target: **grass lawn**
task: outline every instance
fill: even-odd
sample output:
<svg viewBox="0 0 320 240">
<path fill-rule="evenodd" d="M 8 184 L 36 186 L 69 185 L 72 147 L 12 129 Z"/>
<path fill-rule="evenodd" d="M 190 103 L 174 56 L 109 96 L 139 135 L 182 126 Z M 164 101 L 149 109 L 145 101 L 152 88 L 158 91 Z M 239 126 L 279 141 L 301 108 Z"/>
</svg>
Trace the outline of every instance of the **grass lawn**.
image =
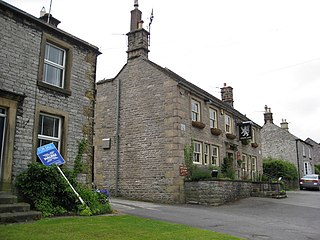
<svg viewBox="0 0 320 240">
<path fill-rule="evenodd" d="M 39 221 L 29 223 L 0 225 L 0 239 L 3 240 L 51 240 L 61 240 L 65 239 L 70 240 L 103 240 L 107 239 L 118 240 L 142 240 L 146 239 L 159 240 L 165 239 L 176 240 L 185 240 L 189 239 L 204 240 L 239 240 L 239 238 L 224 234 L 193 228 L 183 225 L 163 222 L 127 215 L 119 215 L 115 216 L 104 216 L 82 217 L 50 218 L 43 219 Z"/>
</svg>

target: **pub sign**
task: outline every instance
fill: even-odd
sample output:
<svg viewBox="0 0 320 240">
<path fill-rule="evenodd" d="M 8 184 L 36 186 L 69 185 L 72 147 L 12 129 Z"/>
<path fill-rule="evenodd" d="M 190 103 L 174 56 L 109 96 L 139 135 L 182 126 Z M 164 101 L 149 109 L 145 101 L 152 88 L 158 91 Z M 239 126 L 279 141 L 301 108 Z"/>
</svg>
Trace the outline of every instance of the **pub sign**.
<svg viewBox="0 0 320 240">
<path fill-rule="evenodd" d="M 252 139 L 252 126 L 251 122 L 244 122 L 239 125 L 239 139 L 242 140 Z"/>
</svg>

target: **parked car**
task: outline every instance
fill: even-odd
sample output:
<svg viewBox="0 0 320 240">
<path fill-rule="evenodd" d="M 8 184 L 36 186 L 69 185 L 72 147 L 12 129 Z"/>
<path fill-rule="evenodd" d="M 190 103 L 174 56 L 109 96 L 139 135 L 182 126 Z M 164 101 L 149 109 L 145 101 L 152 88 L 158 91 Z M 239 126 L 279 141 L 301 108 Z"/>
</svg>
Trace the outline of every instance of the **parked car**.
<svg viewBox="0 0 320 240">
<path fill-rule="evenodd" d="M 308 174 L 310 175 L 306 175 L 301 178 L 299 184 L 301 190 L 305 188 L 306 189 L 315 189 L 320 190 L 320 175 L 316 174 Z"/>
</svg>

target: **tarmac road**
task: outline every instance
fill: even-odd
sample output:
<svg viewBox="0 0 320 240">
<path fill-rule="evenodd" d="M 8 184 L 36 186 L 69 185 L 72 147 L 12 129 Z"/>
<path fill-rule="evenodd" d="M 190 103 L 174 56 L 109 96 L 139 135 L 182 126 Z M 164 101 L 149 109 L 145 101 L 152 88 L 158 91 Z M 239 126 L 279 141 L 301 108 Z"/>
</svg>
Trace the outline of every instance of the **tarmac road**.
<svg viewBox="0 0 320 240">
<path fill-rule="evenodd" d="M 111 199 L 112 208 L 124 213 L 164 221 L 185 224 L 190 226 L 229 234 L 247 239 L 298 240 L 320 240 L 320 191 L 292 191 L 287 193 L 288 197 L 283 199 L 263 198 L 258 198 L 254 197 L 240 200 L 233 203 L 217 207 L 194 205 L 174 205 L 158 204 L 120 199 L 115 197 Z"/>
</svg>

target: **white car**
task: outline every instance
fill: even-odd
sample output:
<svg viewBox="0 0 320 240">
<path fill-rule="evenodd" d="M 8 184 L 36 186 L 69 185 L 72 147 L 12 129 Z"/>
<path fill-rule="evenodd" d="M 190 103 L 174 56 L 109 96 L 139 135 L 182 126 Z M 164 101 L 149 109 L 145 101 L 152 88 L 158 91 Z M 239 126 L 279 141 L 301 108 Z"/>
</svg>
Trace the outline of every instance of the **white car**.
<svg viewBox="0 0 320 240">
<path fill-rule="evenodd" d="M 306 189 L 315 189 L 320 190 L 320 176 L 317 174 L 308 174 L 310 175 L 306 175 L 301 178 L 299 183 L 300 189 L 301 190 L 305 188 Z"/>
</svg>

